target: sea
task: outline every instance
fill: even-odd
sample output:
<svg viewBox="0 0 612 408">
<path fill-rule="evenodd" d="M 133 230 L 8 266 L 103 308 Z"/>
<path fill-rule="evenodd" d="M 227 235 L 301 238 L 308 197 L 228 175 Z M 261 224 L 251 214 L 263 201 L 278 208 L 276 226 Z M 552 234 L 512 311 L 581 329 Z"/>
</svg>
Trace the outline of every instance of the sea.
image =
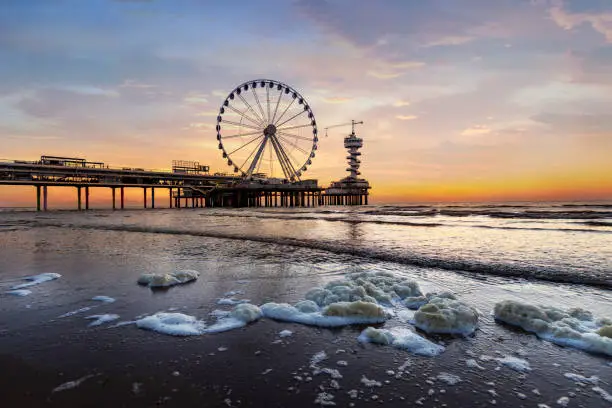
<svg viewBox="0 0 612 408">
<path fill-rule="evenodd" d="M 612 318 L 612 202 L 525 202 L 517 203 L 449 203 L 300 208 L 223 208 L 63 211 L 38 212 L 9 208 L 0 210 L 0 359 L 28 378 L 30 368 L 47 373 L 45 379 L 30 385 L 33 397 L 23 397 L 29 386 L 17 384 L 6 375 L 0 376 L 0 385 L 15 387 L 14 403 L 55 401 L 59 406 L 86 398 L 83 390 L 73 401 L 66 391 L 52 392 L 59 384 L 92 375 L 73 387 L 100 394 L 102 377 L 127 375 L 116 367 L 132 363 L 134 372 L 126 383 L 116 384 L 115 397 L 146 406 L 167 395 L 169 404 L 182 402 L 180 395 L 217 401 L 213 406 L 280 406 L 372 404 L 442 406 L 529 406 L 567 404 L 600 407 L 612 405 L 612 356 L 578 347 L 555 344 L 517 327 L 501 323 L 492 313 L 496 304 L 504 300 L 560 309 L 581 308 L 597 318 Z M 168 310 L 208 322 L 232 304 L 297 303 L 309 290 L 356 273 L 380 273 L 417 282 L 423 292 L 452 292 L 459 300 L 480 311 L 478 329 L 468 336 L 447 336 L 415 331 L 447 350 L 438 356 L 425 357 L 391 347 L 360 343 L 357 339 L 364 326 L 331 329 L 265 318 L 232 332 L 181 338 L 144 330 L 132 323 L 141 317 Z M 185 269 L 199 271 L 198 281 L 156 292 L 136 283 L 141 274 L 162 274 Z M 182 374 L 197 371 L 207 364 L 216 371 L 202 371 L 201 378 L 211 385 L 200 397 L 173 391 L 167 381 L 186 381 Z M 18 297 L 7 293 L 25 277 L 52 273 L 62 277 L 27 287 L 32 293 Z M 389 308 L 391 318 L 377 328 L 415 327 L 411 311 Z M 323 351 L 339 376 L 311 372 L 313 356 Z M 279 396 L 273 403 L 255 392 L 254 375 Z M 117 320 L 90 327 L 86 318 L 93 314 L 115 315 Z M 187 353 L 190 360 L 164 372 L 161 367 L 181 359 L 169 350 Z M 87 344 L 96 349 L 120 350 L 115 358 L 89 354 Z M 507 356 L 530 363 L 529 370 L 513 370 Z M 148 378 L 158 385 L 150 394 L 134 392 L 135 383 L 146 390 Z M 110 296 L 115 302 L 91 302 L 95 296 Z M 246 358 L 260 350 L 269 360 Z M 213 362 L 215 357 L 203 358 L 210 353 L 224 356 L 223 362 Z M 451 374 L 461 381 L 446 381 L 441 373 Z M 134 339 L 138 347 L 126 345 L 124 339 Z M 148 358 L 161 363 L 151 369 Z M 277 336 L 283 330 L 294 335 Z"/>
</svg>

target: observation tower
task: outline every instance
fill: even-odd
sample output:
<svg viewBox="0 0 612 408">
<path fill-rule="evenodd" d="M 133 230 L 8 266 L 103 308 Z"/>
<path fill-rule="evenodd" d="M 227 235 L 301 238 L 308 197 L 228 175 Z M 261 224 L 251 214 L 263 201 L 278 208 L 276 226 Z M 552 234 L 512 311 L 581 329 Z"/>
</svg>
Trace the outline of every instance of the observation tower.
<svg viewBox="0 0 612 408">
<path fill-rule="evenodd" d="M 344 146 L 347 150 L 348 154 L 346 158 L 348 162 L 348 169 L 349 175 L 339 181 L 335 181 L 331 183 L 329 188 L 326 189 L 326 195 L 330 197 L 331 204 L 342 205 L 367 205 L 370 186 L 367 180 L 359 177 L 361 174 L 359 170 L 361 163 L 361 152 L 359 151 L 363 146 L 363 139 L 358 137 L 355 133 L 355 125 L 364 123 L 352 120 L 350 124 L 352 127 L 352 131 L 348 136 L 344 138 Z M 347 126 L 345 125 L 335 125 L 338 126 Z M 326 129 L 336 126 L 332 126 Z"/>
</svg>

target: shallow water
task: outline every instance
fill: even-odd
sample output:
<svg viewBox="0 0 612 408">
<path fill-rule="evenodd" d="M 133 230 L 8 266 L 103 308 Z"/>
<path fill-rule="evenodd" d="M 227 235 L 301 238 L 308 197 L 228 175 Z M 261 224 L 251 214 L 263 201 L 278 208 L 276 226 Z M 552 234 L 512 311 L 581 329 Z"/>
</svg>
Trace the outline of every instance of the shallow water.
<svg viewBox="0 0 612 408">
<path fill-rule="evenodd" d="M 490 404 L 487 381 L 497 381 L 498 404 L 520 405 L 515 392 L 529 394 L 527 407 L 541 402 L 553 406 L 557 398 L 577 390 L 563 375 L 566 371 L 612 378 L 612 368 L 609 357 L 558 347 L 521 331 L 495 322 L 491 315 L 494 303 L 507 298 L 562 308 L 579 307 L 590 309 L 596 316 L 612 317 L 612 228 L 609 207 L 565 207 L 559 205 L 519 207 L 381 207 L 297 209 L 203 209 L 27 213 L 0 212 L 0 293 L 21 282 L 21 277 L 43 273 L 60 273 L 62 278 L 30 287 L 32 294 L 22 297 L 0 294 L 0 345 L 4 355 L 15 355 L 49 368 L 59 365 L 79 378 L 92 372 L 79 371 L 84 365 L 111 373 L 114 368 L 101 357 L 89 356 L 83 349 L 88 342 L 102 349 L 107 344 L 136 360 L 159 353 L 172 361 L 170 349 L 180 344 L 187 350 L 224 346 L 241 351 L 245 336 L 265 352 L 280 331 L 287 328 L 296 333 L 281 345 L 286 361 L 275 361 L 273 350 L 265 368 L 252 361 L 252 370 L 275 369 L 268 375 L 285 388 L 293 386 L 291 372 L 300 369 L 317 350 L 358 349 L 357 360 L 347 357 L 355 378 L 337 366 L 346 376 L 342 393 L 334 391 L 339 406 L 350 387 L 358 387 L 361 374 L 383 380 L 387 369 L 397 369 L 399 359 L 414 358 L 413 381 L 425 387 L 407 393 L 396 387 L 397 395 L 381 390 L 377 392 L 387 400 L 405 395 L 411 402 L 428 393 L 427 377 L 444 370 L 459 375 L 469 387 L 478 390 L 474 406 Z M 140 330 L 133 325 L 110 328 L 111 324 L 162 311 L 176 311 L 210 320 L 209 313 L 221 308 L 217 301 L 231 291 L 245 292 L 235 296 L 255 303 L 300 301 L 308 289 L 342 277 L 346 272 L 383 271 L 417 280 L 424 292 L 449 290 L 482 312 L 478 331 L 467 339 L 423 334 L 448 348 L 440 357 L 428 358 L 373 345 L 359 346 L 357 338 L 363 327 L 329 330 L 263 320 L 234 333 L 212 335 L 188 342 Z M 157 292 L 135 284 L 141 273 L 165 273 L 179 269 L 192 269 L 202 273 L 196 282 Z M 524 375 L 479 359 L 482 353 L 500 357 L 524 350 L 534 372 Z M 579 393 L 583 406 L 606 406 L 605 401 L 587 387 Z M 118 314 L 121 319 L 89 329 L 87 315 Z M 387 329 L 406 325 L 406 316 L 400 315 L 381 326 Z M 469 370 L 464 360 L 474 358 L 487 370 Z M 305 405 L 311 405 L 320 389 L 309 389 Z M 90 300 L 103 294 L 117 300 L 109 304 Z M 239 366 L 244 355 L 227 353 L 229 361 Z M 131 346 L 118 339 L 135 339 Z M 530 392 L 539 386 L 542 397 Z M 73 356 L 61 360 L 52 354 Z M 312 381 L 313 388 L 321 383 L 322 378 Z M 290 391 L 285 404 L 293 404 Z M 424 405 L 436 404 L 432 396 Z M 608 381 L 602 387 L 612 392 Z"/>
</svg>

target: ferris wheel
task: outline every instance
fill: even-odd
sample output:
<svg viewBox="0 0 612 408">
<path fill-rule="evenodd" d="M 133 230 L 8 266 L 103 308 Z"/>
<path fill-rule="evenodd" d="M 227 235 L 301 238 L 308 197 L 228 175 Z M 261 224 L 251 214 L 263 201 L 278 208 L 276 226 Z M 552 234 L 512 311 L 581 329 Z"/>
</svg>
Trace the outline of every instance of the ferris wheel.
<svg viewBox="0 0 612 408">
<path fill-rule="evenodd" d="M 216 126 L 218 146 L 227 162 L 234 172 L 248 178 L 255 176 L 277 178 L 293 181 L 299 180 L 314 158 L 318 142 L 317 128 L 314 115 L 310 107 L 302 95 L 292 87 L 278 81 L 266 79 L 259 79 L 243 83 L 230 92 L 220 108 Z"/>
</svg>

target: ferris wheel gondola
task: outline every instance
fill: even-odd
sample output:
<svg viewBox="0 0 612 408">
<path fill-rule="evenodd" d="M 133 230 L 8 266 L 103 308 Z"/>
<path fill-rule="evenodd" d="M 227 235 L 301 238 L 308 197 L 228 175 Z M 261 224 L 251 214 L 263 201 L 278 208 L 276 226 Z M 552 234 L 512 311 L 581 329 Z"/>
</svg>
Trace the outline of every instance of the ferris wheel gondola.
<svg viewBox="0 0 612 408">
<path fill-rule="evenodd" d="M 318 138 L 316 122 L 313 112 L 303 96 L 295 89 L 281 82 L 267 79 L 260 79 L 242 83 L 229 93 L 219 110 L 216 127 L 218 146 L 227 162 L 234 172 L 246 178 L 262 176 L 293 181 L 299 180 L 314 158 L 318 145 Z"/>
</svg>

